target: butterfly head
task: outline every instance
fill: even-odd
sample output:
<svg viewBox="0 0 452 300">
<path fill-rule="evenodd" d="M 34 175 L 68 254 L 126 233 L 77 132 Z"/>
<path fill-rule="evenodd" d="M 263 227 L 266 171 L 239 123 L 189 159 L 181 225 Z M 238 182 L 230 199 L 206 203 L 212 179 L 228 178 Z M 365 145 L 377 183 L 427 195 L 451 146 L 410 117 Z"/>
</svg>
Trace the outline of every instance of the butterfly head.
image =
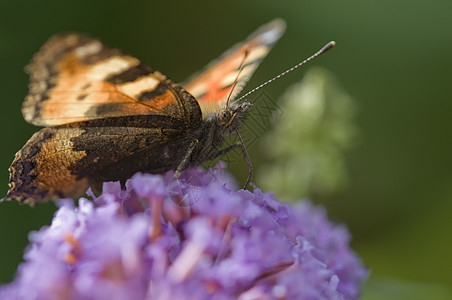
<svg viewBox="0 0 452 300">
<path fill-rule="evenodd" d="M 244 102 L 239 104 L 234 105 L 234 104 L 227 106 L 219 110 L 216 115 L 216 119 L 219 125 L 225 129 L 227 134 L 237 130 L 245 117 L 247 112 L 252 104 L 249 102 Z"/>
</svg>

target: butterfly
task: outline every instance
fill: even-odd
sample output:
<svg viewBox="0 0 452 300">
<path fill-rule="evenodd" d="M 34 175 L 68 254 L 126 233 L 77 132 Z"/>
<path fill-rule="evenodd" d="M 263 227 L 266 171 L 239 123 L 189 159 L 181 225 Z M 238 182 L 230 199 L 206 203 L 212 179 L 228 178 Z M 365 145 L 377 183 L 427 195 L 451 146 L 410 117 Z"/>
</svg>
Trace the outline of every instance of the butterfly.
<svg viewBox="0 0 452 300">
<path fill-rule="evenodd" d="M 278 18 L 260 27 L 244 41 L 236 45 L 181 84 L 175 83 L 158 71 L 153 69 L 134 57 L 108 47 L 98 40 L 85 35 L 75 34 L 56 35 L 50 38 L 33 58 L 26 71 L 30 74 L 29 93 L 22 106 L 22 112 L 25 120 L 32 124 L 45 127 L 33 135 L 16 155 L 10 169 L 9 191 L 4 199 L 14 199 L 32 205 L 46 200 L 80 195 L 90 186 L 97 186 L 106 181 L 124 181 L 137 172 L 161 173 L 171 170 L 180 171 L 213 159 L 227 152 L 231 147 L 220 149 L 226 136 L 237 132 L 252 103 L 234 101 L 261 61 L 284 32 L 286 24 Z"/>
</svg>

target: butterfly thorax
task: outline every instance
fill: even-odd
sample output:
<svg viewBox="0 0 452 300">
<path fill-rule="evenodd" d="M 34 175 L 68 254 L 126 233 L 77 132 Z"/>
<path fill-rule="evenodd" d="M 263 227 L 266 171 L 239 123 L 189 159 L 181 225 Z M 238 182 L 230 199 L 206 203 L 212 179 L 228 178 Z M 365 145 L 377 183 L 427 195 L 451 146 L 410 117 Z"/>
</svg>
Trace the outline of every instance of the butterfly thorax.
<svg viewBox="0 0 452 300">
<path fill-rule="evenodd" d="M 200 126 L 196 131 L 189 135 L 191 139 L 193 139 L 195 148 L 192 156 L 190 159 L 190 165 L 198 165 L 206 161 L 216 158 L 224 141 L 225 137 L 237 131 L 244 119 L 248 110 L 251 106 L 250 102 L 246 102 L 230 107 L 226 107 L 220 110 L 215 114 L 204 119 Z"/>
<path fill-rule="evenodd" d="M 238 129 L 244 118 L 248 110 L 252 104 L 249 102 L 244 102 L 234 107 L 227 107 L 223 108 L 216 113 L 215 117 L 217 124 L 223 128 L 225 134 L 230 134 Z"/>
</svg>

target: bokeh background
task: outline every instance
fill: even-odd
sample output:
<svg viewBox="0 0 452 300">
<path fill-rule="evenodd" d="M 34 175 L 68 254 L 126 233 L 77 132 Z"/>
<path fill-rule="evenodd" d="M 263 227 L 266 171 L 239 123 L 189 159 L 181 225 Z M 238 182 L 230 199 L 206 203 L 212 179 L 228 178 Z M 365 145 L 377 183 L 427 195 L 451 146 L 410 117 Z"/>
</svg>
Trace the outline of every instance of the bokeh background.
<svg viewBox="0 0 452 300">
<path fill-rule="evenodd" d="M 137 57 L 166 74 L 176 82 L 180 82 L 235 43 L 241 40 L 263 23 L 277 17 L 284 18 L 288 27 L 286 33 L 257 71 L 245 90 L 255 86 L 311 54 L 331 39 L 337 40 L 337 47 L 299 71 L 293 73 L 265 88 L 265 94 L 275 101 L 275 108 L 279 115 L 272 124 L 289 116 L 279 101 L 291 86 L 301 80 L 314 67 L 324 67 L 334 83 L 334 88 L 350 96 L 347 120 L 350 132 L 346 148 L 339 147 L 342 179 L 340 186 L 324 192 L 320 189 L 291 194 L 294 199 L 308 196 L 327 207 L 331 220 L 346 224 L 353 235 L 352 246 L 369 268 L 371 276 L 363 291 L 363 299 L 452 299 L 452 141 L 451 100 L 452 72 L 452 2 L 447 0 L 419 1 L 361 0 L 339 1 L 170 1 L 53 1 L 0 1 L 0 85 L 1 89 L 0 128 L 0 195 L 6 195 L 9 168 L 15 153 L 37 129 L 23 120 L 20 107 L 27 90 L 28 77 L 22 70 L 49 35 L 64 31 L 86 32 Z M 56 206 L 45 204 L 32 208 L 8 202 L 0 204 L 0 283 L 10 282 L 22 256 L 29 232 L 49 223 Z M 268 164 L 278 164 L 278 152 L 268 155 L 268 136 L 248 146 L 258 178 L 269 172 Z M 247 176 L 244 164 L 231 159 L 231 168 L 240 182 Z"/>
</svg>

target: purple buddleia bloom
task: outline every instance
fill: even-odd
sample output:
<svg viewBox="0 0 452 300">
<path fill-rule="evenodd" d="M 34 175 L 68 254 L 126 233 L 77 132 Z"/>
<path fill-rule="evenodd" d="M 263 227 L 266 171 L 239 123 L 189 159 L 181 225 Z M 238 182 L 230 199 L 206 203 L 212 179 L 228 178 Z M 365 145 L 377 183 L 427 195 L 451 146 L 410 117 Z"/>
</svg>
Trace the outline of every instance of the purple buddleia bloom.
<svg viewBox="0 0 452 300">
<path fill-rule="evenodd" d="M 102 194 L 98 197 L 88 190 L 93 201 L 81 198 L 76 206 L 69 200 L 60 201 L 60 206 L 50 226 L 30 234 L 31 245 L 26 250 L 24 263 L 19 266 L 16 280 L 0 288 L 0 299 L 22 300 L 61 299 L 87 300 L 164 299 L 303 299 L 307 300 L 336 299 L 356 299 L 367 272 L 349 246 L 350 236 L 346 228 L 329 223 L 324 210 L 304 201 L 295 205 L 279 203 L 271 194 L 265 194 L 258 190 L 251 192 L 243 190 L 232 192 L 235 182 L 220 169 L 204 170 L 197 168 L 184 172 L 176 181 L 172 172 L 162 175 L 136 174 L 126 184 L 124 191 L 118 183 L 105 183 Z"/>
</svg>

